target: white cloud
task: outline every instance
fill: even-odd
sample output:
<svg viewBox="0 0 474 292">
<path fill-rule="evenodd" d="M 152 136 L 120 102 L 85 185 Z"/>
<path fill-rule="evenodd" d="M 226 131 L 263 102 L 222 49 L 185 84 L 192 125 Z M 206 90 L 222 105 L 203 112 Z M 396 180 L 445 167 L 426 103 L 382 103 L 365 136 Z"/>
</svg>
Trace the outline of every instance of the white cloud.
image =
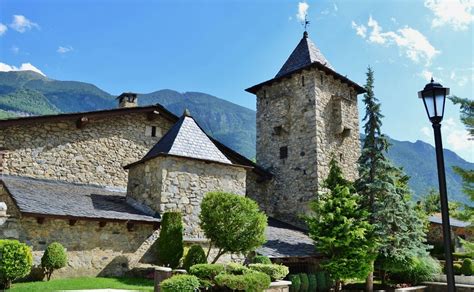
<svg viewBox="0 0 474 292">
<path fill-rule="evenodd" d="M 11 24 L 10 25 L 11 28 L 21 33 L 23 33 L 28 30 L 30 30 L 33 28 L 39 28 L 38 24 L 33 22 L 22 15 L 13 15 L 13 20 Z"/>
<path fill-rule="evenodd" d="M 304 22 L 307 15 L 307 13 L 309 6 L 306 2 L 299 2 L 298 5 L 298 13 L 296 15 L 297 19 L 300 21 Z"/>
<path fill-rule="evenodd" d="M 426 70 L 423 70 L 420 74 L 420 76 L 424 79 L 429 82 L 433 76 L 433 72 L 430 71 L 425 69 Z M 436 80 L 440 82 L 442 81 L 440 80 Z"/>
<path fill-rule="evenodd" d="M 370 16 L 367 25 L 371 30 L 368 35 L 367 42 L 387 46 L 395 45 L 411 60 L 416 63 L 417 63 L 423 60 L 430 65 L 431 59 L 441 52 L 435 49 L 435 48 L 422 33 L 417 30 L 407 26 L 397 30 L 396 32 L 392 31 L 383 32 L 382 28 L 375 19 Z M 356 34 L 365 39 L 367 35 L 365 26 L 356 24 L 354 21 L 351 26 L 356 30 Z"/>
<path fill-rule="evenodd" d="M 426 7 L 432 11 L 434 15 L 432 22 L 432 27 L 438 27 L 446 25 L 450 25 L 454 30 L 465 30 L 469 28 L 469 24 L 474 21 L 474 16 L 471 11 L 474 7 L 474 1 L 470 0 L 427 0 L 424 2 L 425 8 Z"/>
<path fill-rule="evenodd" d="M 366 35 L 367 29 L 363 24 L 359 25 L 357 25 L 353 20 L 352 23 L 352 28 L 356 30 L 356 34 L 362 37 L 362 38 L 366 38 Z"/>
<path fill-rule="evenodd" d="M 0 63 L 0 72 L 20 71 L 27 71 L 27 70 L 36 72 L 44 76 L 46 76 L 42 71 L 30 63 L 23 63 L 19 68 L 15 66 L 6 64 L 1 62 Z"/>
<path fill-rule="evenodd" d="M 333 7 L 335 12 L 339 11 L 338 10 L 338 7 L 336 3 L 333 3 Z"/>
<path fill-rule="evenodd" d="M 426 127 L 422 127 L 420 130 L 426 138 L 430 138 L 431 139 L 433 135 L 432 131 L 429 127 L 425 126 Z"/>
<path fill-rule="evenodd" d="M 7 29 L 8 30 L 7 26 L 1 23 L 0 24 L 0 36 L 1 36 L 6 33 Z"/>
<path fill-rule="evenodd" d="M 73 51 L 73 48 L 70 46 L 62 47 L 64 46 L 59 46 L 57 50 L 58 53 L 63 54 Z"/>
<path fill-rule="evenodd" d="M 462 87 L 466 85 L 470 82 L 474 82 L 474 67 L 470 67 L 472 68 L 467 68 L 455 69 L 451 71 L 449 78 L 453 81 L 459 86 Z"/>
</svg>

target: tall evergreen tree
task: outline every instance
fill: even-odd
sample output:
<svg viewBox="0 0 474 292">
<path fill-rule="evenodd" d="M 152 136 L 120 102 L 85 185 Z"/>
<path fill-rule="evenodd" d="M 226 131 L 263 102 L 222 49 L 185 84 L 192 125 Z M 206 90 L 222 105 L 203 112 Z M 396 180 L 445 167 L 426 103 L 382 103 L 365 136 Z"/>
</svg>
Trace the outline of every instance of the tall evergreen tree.
<svg viewBox="0 0 474 292">
<path fill-rule="evenodd" d="M 453 96 L 449 98 L 454 104 L 460 106 L 461 120 L 469 133 L 469 139 L 472 140 L 474 139 L 474 100 Z M 471 202 L 474 202 L 474 170 L 470 169 L 465 169 L 455 166 L 454 171 L 459 175 L 460 175 L 463 181 L 463 192 L 470 198 Z M 464 212 L 461 212 L 460 215 L 461 219 L 468 220 L 474 223 L 474 207 L 472 207 L 472 204 L 464 204 Z"/>
<path fill-rule="evenodd" d="M 321 267 L 327 271 L 336 282 L 335 291 L 340 291 L 343 280 L 356 278 L 363 279 L 368 275 L 372 268 L 370 264 L 373 260 L 373 253 L 370 252 L 373 248 L 374 243 L 367 239 L 367 235 L 371 233 L 372 227 L 368 221 L 368 212 L 360 207 L 360 197 L 354 190 L 350 182 L 344 179 L 341 170 L 334 159 L 330 163 L 330 169 L 328 177 L 324 182 L 323 186 L 329 190 L 322 200 L 316 200 L 312 202 L 311 207 L 315 215 L 305 218 L 308 224 L 310 237 L 314 239 L 317 250 L 326 256 L 327 260 L 321 263 Z"/>
<path fill-rule="evenodd" d="M 414 206 L 410 200 L 410 192 L 407 185 L 408 177 L 399 169 L 392 165 L 386 155 L 389 145 L 387 139 L 382 133 L 381 129 L 383 116 L 380 109 L 380 104 L 374 93 L 374 71 L 369 67 L 367 72 L 366 93 L 363 100 L 366 111 L 363 121 L 365 121 L 364 130 L 365 135 L 361 155 L 359 159 L 359 178 L 356 182 L 356 189 L 363 198 L 363 204 L 370 214 L 370 223 L 374 225 L 373 238 L 380 244 L 372 251 L 385 263 L 390 262 L 391 268 L 396 264 L 402 264 L 408 262 L 410 258 L 419 254 L 426 254 L 425 238 L 423 221 L 419 218 Z M 373 275 L 371 272 L 366 281 L 366 291 L 373 291 Z"/>
</svg>

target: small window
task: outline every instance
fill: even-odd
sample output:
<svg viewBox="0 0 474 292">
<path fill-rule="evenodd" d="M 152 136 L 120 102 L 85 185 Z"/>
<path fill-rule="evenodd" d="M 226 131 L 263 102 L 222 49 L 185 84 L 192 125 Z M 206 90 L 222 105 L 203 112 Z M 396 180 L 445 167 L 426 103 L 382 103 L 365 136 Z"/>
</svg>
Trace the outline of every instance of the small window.
<svg viewBox="0 0 474 292">
<path fill-rule="evenodd" d="M 305 86 L 305 80 L 303 75 L 301 78 L 302 87 L 303 86 Z"/>
<path fill-rule="evenodd" d="M 156 126 L 152 126 L 151 129 L 151 137 L 156 137 Z"/>
<path fill-rule="evenodd" d="M 282 147 L 280 147 L 280 159 L 284 159 L 288 157 L 288 147 L 286 146 Z"/>
<path fill-rule="evenodd" d="M 157 137 L 161 135 L 160 129 L 155 126 L 146 126 L 145 131 L 145 136 L 150 137 Z"/>
</svg>

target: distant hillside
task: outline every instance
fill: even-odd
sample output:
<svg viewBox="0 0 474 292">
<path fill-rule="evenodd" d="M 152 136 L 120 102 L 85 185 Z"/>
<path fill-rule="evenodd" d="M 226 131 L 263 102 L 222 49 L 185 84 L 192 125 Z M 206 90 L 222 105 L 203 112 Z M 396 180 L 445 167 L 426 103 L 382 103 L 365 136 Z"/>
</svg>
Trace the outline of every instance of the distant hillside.
<svg viewBox="0 0 474 292">
<path fill-rule="evenodd" d="M 115 97 L 91 84 L 81 82 L 53 80 L 31 71 L 22 71 L 18 72 L 0 72 L 0 119 L 9 118 L 15 115 L 34 115 L 51 114 L 65 112 L 78 112 L 112 108 L 116 107 Z M 250 158 L 255 158 L 256 128 L 254 111 L 204 93 L 194 92 L 181 93 L 171 90 L 161 90 L 139 96 L 139 105 L 147 105 L 159 103 L 177 115 L 181 115 L 185 108 L 189 109 L 191 113 L 208 133 L 223 143 Z M 414 142 L 404 142 L 391 139 L 392 146 L 388 154 L 392 161 L 397 165 L 403 167 L 411 178 L 410 185 L 415 192 L 415 198 L 420 198 L 431 188 L 437 189 L 437 178 L 434 148 L 428 144 L 420 141 Z M 467 202 L 467 198 L 461 193 L 461 180 L 452 170 L 453 165 L 474 169 L 474 164 L 464 160 L 451 151 L 445 150 L 447 185 L 450 198 L 459 201 Z"/>
</svg>

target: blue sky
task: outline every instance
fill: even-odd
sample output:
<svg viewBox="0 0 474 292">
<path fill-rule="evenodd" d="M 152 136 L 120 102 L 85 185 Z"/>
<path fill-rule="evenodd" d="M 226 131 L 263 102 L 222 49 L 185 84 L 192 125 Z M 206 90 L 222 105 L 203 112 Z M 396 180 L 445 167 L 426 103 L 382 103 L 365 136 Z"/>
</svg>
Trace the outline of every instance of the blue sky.
<svg viewBox="0 0 474 292">
<path fill-rule="evenodd" d="M 311 38 L 338 72 L 363 85 L 367 66 L 372 66 L 375 71 L 375 93 L 382 103 L 382 110 L 385 116 L 383 131 L 394 138 L 409 141 L 422 140 L 432 143 L 431 127 L 417 94 L 431 75 L 458 96 L 473 98 L 474 61 L 473 56 L 473 2 L 468 0 L 442 0 L 342 1 L 338 0 L 306 1 L 118 1 L 104 0 L 94 1 L 0 0 L 0 71 L 27 69 L 38 69 L 52 79 L 90 82 L 113 94 L 129 91 L 144 93 L 167 88 L 179 91 L 199 91 L 211 94 L 252 109 L 255 109 L 255 98 L 243 89 L 273 77 L 301 38 L 303 30 L 296 14 L 305 12 L 311 23 L 308 30 Z M 448 104 L 443 125 L 445 147 L 455 151 L 468 161 L 474 161 L 474 147 L 459 121 L 458 108 Z"/>
</svg>

